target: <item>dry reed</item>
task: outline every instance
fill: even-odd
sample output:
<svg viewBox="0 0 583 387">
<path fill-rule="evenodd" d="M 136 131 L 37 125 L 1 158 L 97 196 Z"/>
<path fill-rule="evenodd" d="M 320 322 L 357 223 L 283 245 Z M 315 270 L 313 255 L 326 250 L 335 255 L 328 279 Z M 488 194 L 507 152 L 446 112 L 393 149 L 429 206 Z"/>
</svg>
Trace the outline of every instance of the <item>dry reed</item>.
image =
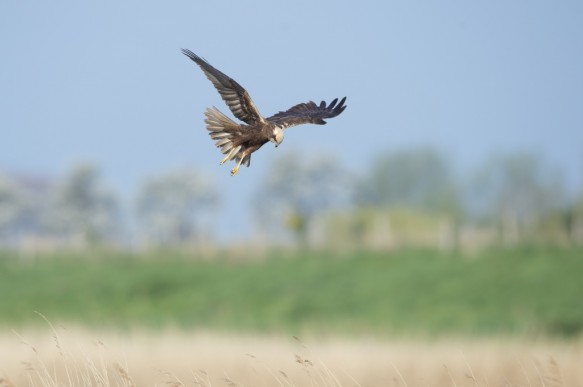
<svg viewBox="0 0 583 387">
<path fill-rule="evenodd" d="M 312 338 L 302 341 L 289 338 L 174 332 L 100 332 L 54 328 L 49 332 L 0 333 L 0 387 L 27 386 L 99 386 L 108 387 L 169 386 L 228 387 L 250 386 L 309 387 L 372 386 L 513 386 L 546 387 L 583 385 L 583 341 L 562 342 L 507 340 L 447 340 L 430 342 L 368 339 L 322 339 Z"/>
</svg>

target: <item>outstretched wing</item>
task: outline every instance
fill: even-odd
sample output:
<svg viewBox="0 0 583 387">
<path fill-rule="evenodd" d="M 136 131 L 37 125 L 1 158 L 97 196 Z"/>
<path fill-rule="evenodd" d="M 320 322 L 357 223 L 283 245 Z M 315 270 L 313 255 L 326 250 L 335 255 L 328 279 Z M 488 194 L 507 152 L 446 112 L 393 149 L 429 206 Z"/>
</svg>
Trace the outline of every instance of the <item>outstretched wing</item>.
<svg viewBox="0 0 583 387">
<path fill-rule="evenodd" d="M 344 111 L 346 107 L 345 103 L 346 97 L 343 97 L 337 105 L 338 98 L 334 99 L 327 107 L 325 100 L 321 102 L 320 105 L 316 105 L 313 101 L 296 105 L 286 111 L 280 112 L 266 119 L 267 120 L 285 129 L 290 127 L 309 123 L 322 125 L 327 123 L 324 119 L 336 117 Z"/>
<path fill-rule="evenodd" d="M 206 61 L 187 49 L 181 49 L 182 53 L 189 57 L 193 61 L 202 69 L 206 76 L 213 84 L 234 115 L 239 119 L 250 125 L 254 125 L 258 122 L 262 122 L 263 119 L 247 91 L 239 84 L 234 80 L 212 66 Z"/>
</svg>

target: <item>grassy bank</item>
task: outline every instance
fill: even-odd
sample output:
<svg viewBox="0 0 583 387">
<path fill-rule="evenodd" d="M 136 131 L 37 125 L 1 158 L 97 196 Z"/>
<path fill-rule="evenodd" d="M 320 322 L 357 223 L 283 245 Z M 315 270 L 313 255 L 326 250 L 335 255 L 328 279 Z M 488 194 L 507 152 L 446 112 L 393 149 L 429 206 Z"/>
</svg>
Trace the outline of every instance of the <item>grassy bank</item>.
<svg viewBox="0 0 583 387">
<path fill-rule="evenodd" d="M 233 261 L 228 256 L 209 261 L 197 261 L 180 254 L 162 254 L 147 257 L 110 254 L 90 258 L 83 256 L 38 257 L 32 261 L 4 255 L 0 260 L 0 326 L 15 327 L 46 323 L 33 312 L 38 310 L 52 320 L 98 327 L 203 327 L 223 330 L 268 331 L 288 334 L 314 332 L 447 335 L 460 333 L 471 335 L 512 334 L 573 336 L 583 331 L 583 280 L 583 251 L 559 249 L 517 249 L 485 252 L 471 258 L 434 252 L 360 253 L 339 257 L 327 254 L 278 254 L 261 261 Z"/>
</svg>

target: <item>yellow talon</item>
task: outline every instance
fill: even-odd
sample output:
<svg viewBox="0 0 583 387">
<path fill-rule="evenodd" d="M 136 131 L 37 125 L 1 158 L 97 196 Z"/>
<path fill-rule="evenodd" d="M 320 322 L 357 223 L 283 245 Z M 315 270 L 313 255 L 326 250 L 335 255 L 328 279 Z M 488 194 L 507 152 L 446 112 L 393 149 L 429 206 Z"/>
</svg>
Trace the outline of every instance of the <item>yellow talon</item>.
<svg viewBox="0 0 583 387">
<path fill-rule="evenodd" d="M 238 162 L 236 166 L 236 167 L 231 170 L 231 176 L 235 176 L 238 172 L 242 162 L 245 157 L 243 154 L 242 157 L 240 157 Z"/>
<path fill-rule="evenodd" d="M 230 159 L 231 154 L 230 152 L 227 156 L 220 161 L 220 165 L 222 165 Z"/>
<path fill-rule="evenodd" d="M 238 147 L 232 147 L 228 155 L 226 155 L 224 159 L 221 160 L 221 165 L 222 165 L 231 159 L 231 157 L 237 154 L 241 148 L 240 144 Z"/>
</svg>

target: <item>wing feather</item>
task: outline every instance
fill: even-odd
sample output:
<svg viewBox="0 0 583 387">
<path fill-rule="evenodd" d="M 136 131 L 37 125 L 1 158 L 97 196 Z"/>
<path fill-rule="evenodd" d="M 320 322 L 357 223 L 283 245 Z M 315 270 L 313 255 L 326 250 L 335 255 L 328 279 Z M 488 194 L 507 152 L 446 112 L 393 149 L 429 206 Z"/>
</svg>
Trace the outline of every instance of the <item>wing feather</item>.
<svg viewBox="0 0 583 387">
<path fill-rule="evenodd" d="M 193 61 L 202 69 L 206 76 L 213 84 L 229 108 L 236 117 L 249 125 L 253 125 L 264 120 L 248 93 L 243 87 L 234 80 L 212 66 L 203 59 L 187 49 L 181 49 L 182 53 L 189 57 Z"/>
<path fill-rule="evenodd" d="M 327 123 L 324 119 L 336 117 L 344 111 L 346 107 L 345 103 L 346 97 L 343 97 L 338 104 L 338 98 L 334 99 L 328 106 L 324 100 L 318 105 L 312 101 L 296 105 L 286 111 L 282 111 L 266 119 L 267 120 L 285 129 L 290 127 L 309 123 L 322 125 Z"/>
</svg>

